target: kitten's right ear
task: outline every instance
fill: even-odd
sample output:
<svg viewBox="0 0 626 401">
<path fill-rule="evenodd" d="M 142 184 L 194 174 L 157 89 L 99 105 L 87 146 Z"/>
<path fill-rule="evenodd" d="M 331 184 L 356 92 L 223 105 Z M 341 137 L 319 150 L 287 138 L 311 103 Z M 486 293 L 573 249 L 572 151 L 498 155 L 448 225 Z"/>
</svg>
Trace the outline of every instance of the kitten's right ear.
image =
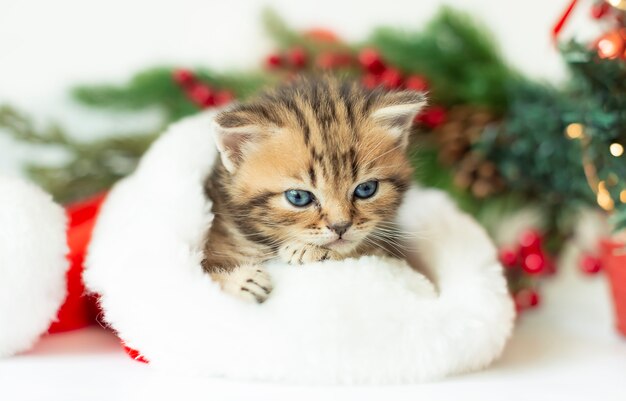
<svg viewBox="0 0 626 401">
<path fill-rule="evenodd" d="M 233 173 L 241 163 L 246 153 L 253 149 L 262 135 L 262 130 L 260 126 L 246 116 L 239 112 L 226 110 L 217 115 L 214 121 L 214 138 L 224 166 L 230 173 Z"/>
<path fill-rule="evenodd" d="M 416 116 L 427 103 L 426 96 L 423 92 L 404 90 L 406 91 L 389 92 L 384 94 L 379 100 L 379 105 L 372 114 L 373 119 L 381 126 L 385 128 L 390 134 L 399 139 L 401 144 L 405 147 L 408 143 L 408 138 L 413 121 Z"/>
</svg>

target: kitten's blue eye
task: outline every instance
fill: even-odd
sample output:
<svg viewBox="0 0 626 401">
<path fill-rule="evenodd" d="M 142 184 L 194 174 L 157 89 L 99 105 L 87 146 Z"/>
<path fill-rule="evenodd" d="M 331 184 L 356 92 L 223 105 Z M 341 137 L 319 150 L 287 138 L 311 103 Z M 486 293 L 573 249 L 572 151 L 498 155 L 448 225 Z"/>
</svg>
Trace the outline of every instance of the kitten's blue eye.
<svg viewBox="0 0 626 401">
<path fill-rule="evenodd" d="M 378 182 L 374 180 L 359 184 L 354 191 L 354 195 L 358 198 L 362 199 L 366 199 L 372 197 L 376 193 L 378 186 Z"/>
<path fill-rule="evenodd" d="M 313 200 L 313 196 L 310 192 L 302 190 L 286 190 L 285 193 L 286 198 L 289 202 L 295 206 L 299 207 L 303 207 L 309 205 Z"/>
</svg>

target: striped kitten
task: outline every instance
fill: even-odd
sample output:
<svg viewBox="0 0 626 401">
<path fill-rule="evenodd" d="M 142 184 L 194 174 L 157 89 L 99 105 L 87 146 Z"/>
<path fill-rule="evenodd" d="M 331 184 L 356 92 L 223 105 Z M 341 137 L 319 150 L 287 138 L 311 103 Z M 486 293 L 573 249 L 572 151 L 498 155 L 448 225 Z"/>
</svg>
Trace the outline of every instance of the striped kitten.
<svg viewBox="0 0 626 401">
<path fill-rule="evenodd" d="M 295 265 L 325 260 L 388 253 L 383 247 L 392 230 L 392 222 L 412 174 L 412 170 L 405 154 L 411 122 L 425 103 L 424 95 L 413 91 L 393 92 L 366 89 L 354 83 L 327 78 L 315 79 L 301 79 L 263 94 L 248 103 L 237 104 L 218 114 L 215 120 L 216 141 L 221 157 L 205 185 L 207 196 L 213 200 L 214 219 L 205 241 L 203 267 L 226 292 L 251 301 L 263 302 L 273 289 L 268 273 L 258 264 L 276 258 Z"/>
</svg>

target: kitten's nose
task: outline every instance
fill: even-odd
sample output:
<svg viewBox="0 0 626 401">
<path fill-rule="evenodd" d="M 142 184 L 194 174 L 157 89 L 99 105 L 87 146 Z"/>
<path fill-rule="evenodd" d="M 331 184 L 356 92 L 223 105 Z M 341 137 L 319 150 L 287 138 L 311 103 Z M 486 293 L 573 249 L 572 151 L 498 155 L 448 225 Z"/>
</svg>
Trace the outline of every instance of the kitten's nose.
<svg viewBox="0 0 626 401">
<path fill-rule="evenodd" d="M 352 224 L 352 223 L 348 221 L 343 221 L 345 222 L 341 222 L 333 224 L 328 225 L 328 228 L 336 233 L 341 237 L 349 228 Z"/>
</svg>

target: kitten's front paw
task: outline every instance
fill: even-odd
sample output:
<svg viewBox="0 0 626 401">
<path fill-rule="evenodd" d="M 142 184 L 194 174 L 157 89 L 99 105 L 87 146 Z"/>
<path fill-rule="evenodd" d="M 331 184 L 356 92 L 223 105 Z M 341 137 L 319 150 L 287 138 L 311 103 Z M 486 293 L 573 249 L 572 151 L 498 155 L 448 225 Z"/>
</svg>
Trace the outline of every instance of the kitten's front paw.
<svg viewBox="0 0 626 401">
<path fill-rule="evenodd" d="M 219 282 L 224 291 L 245 301 L 261 303 L 267 299 L 272 290 L 272 285 L 270 277 L 267 271 L 258 266 L 252 265 L 244 265 L 227 272 L 220 272 L 212 274 L 213 279 Z"/>
<path fill-rule="evenodd" d="M 279 257 L 286 262 L 293 265 L 299 265 L 327 260 L 338 260 L 342 259 L 341 255 L 335 251 L 309 244 L 296 244 L 298 245 L 290 244 L 292 245 L 287 245 L 279 250 Z"/>
</svg>

